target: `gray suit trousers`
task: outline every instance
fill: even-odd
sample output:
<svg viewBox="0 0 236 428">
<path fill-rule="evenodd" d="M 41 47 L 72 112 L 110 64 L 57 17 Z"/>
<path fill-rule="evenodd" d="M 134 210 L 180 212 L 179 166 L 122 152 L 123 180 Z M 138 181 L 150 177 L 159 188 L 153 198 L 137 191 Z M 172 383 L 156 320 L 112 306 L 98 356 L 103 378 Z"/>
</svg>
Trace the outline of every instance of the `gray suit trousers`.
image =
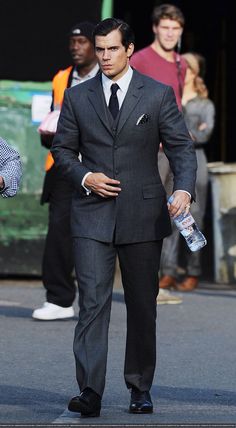
<svg viewBox="0 0 236 428">
<path fill-rule="evenodd" d="M 154 374 L 156 359 L 156 299 L 158 292 L 158 274 L 162 244 L 162 240 L 144 243 L 121 245 L 110 244 L 84 238 L 74 238 L 75 267 L 79 286 L 79 320 L 75 329 L 74 344 L 74 351 L 76 366 L 76 375 L 80 390 L 90 387 L 101 396 L 104 392 L 108 346 L 108 332 L 111 308 L 113 283 L 116 259 L 116 255 L 118 255 L 122 278 L 127 314 L 127 326 L 126 349 L 124 373 L 126 384 L 128 388 L 135 386 L 143 391 L 151 389 Z"/>
</svg>

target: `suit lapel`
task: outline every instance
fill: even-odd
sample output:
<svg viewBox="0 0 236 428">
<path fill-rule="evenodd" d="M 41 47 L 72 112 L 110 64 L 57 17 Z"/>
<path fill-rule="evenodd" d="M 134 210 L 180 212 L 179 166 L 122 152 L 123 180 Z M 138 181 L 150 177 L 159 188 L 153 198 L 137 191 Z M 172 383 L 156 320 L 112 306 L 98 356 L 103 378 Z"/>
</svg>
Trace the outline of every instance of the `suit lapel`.
<svg viewBox="0 0 236 428">
<path fill-rule="evenodd" d="M 88 91 L 88 98 L 100 119 L 108 131 L 113 135 L 112 132 L 109 117 L 109 112 L 107 109 L 105 98 L 102 86 L 101 80 L 101 76 L 97 75 L 93 80 L 91 85 Z"/>
<path fill-rule="evenodd" d="M 142 90 L 143 84 L 142 78 L 134 69 L 132 78 L 125 98 L 120 111 L 118 121 L 117 132 L 117 136 L 121 131 L 130 115 L 142 96 L 143 92 Z M 109 111 L 107 108 L 102 86 L 101 79 L 101 75 L 97 75 L 94 79 L 91 80 L 91 85 L 88 90 L 88 98 L 100 119 L 108 131 L 113 137 L 113 133 L 109 116 Z"/>
<path fill-rule="evenodd" d="M 143 94 L 142 88 L 143 86 L 143 82 L 140 75 L 134 70 L 133 72 L 133 76 L 130 83 L 125 99 L 124 99 L 120 113 L 117 130 L 117 135 L 120 133 L 127 120 L 135 107 L 139 101 Z"/>
</svg>

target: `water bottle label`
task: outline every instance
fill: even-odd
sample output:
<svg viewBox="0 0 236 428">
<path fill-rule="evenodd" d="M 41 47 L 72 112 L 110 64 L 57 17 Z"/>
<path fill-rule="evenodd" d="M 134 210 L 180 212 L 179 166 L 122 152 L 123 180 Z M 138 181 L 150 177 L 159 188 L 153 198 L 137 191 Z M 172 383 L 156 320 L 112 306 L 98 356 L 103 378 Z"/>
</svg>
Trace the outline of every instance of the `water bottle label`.
<svg viewBox="0 0 236 428">
<path fill-rule="evenodd" d="M 177 227 L 180 231 L 182 231 L 190 226 L 194 223 L 194 219 L 192 215 L 190 214 L 189 214 L 185 216 L 182 214 L 175 218 L 174 220 Z M 191 228 L 190 229 L 191 231 Z"/>
<path fill-rule="evenodd" d="M 190 236 L 193 232 L 194 230 L 192 226 L 191 225 L 186 228 L 181 230 L 180 231 L 180 232 L 182 235 L 183 236 L 186 238 Z"/>
</svg>

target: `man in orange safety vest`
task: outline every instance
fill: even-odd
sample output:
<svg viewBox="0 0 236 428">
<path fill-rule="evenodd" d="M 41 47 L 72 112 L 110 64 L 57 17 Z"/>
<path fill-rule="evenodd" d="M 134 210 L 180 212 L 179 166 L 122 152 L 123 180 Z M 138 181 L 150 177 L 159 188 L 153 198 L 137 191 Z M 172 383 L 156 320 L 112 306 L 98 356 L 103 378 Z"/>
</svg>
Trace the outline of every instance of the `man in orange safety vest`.
<svg viewBox="0 0 236 428">
<path fill-rule="evenodd" d="M 46 290 L 46 300 L 42 307 L 34 310 L 32 316 L 34 319 L 43 320 L 66 319 L 74 316 L 73 303 L 76 292 L 76 287 L 73 273 L 74 267 L 72 247 L 72 241 L 70 231 L 70 214 L 73 189 L 70 183 L 61 176 L 55 168 L 53 159 L 50 151 L 53 135 L 41 135 L 41 144 L 49 150 L 46 158 L 45 167 L 46 171 L 41 199 L 41 203 L 49 203 L 49 216 L 48 229 L 42 263 L 42 278 L 43 284 Z M 61 109 L 65 89 L 83 82 L 95 76 L 99 71 L 94 49 L 93 38 L 93 30 L 95 26 L 93 23 L 85 21 L 74 25 L 70 31 L 69 36 L 69 49 L 72 60 L 72 65 L 65 69 L 58 72 L 53 79 L 52 84 L 52 110 Z"/>
</svg>

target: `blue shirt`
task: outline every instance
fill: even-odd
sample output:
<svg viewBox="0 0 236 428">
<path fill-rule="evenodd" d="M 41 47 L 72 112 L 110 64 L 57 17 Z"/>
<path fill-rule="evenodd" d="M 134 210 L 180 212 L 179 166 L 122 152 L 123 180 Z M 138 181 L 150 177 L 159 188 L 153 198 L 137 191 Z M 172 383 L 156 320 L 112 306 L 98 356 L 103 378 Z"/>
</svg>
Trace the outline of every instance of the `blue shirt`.
<svg viewBox="0 0 236 428">
<path fill-rule="evenodd" d="M 0 188 L 0 193 L 2 197 L 11 197 L 15 195 L 18 189 L 22 172 L 22 167 L 19 153 L 11 147 L 0 137 L 0 177 L 2 177 L 4 182 L 3 187 Z"/>
</svg>

